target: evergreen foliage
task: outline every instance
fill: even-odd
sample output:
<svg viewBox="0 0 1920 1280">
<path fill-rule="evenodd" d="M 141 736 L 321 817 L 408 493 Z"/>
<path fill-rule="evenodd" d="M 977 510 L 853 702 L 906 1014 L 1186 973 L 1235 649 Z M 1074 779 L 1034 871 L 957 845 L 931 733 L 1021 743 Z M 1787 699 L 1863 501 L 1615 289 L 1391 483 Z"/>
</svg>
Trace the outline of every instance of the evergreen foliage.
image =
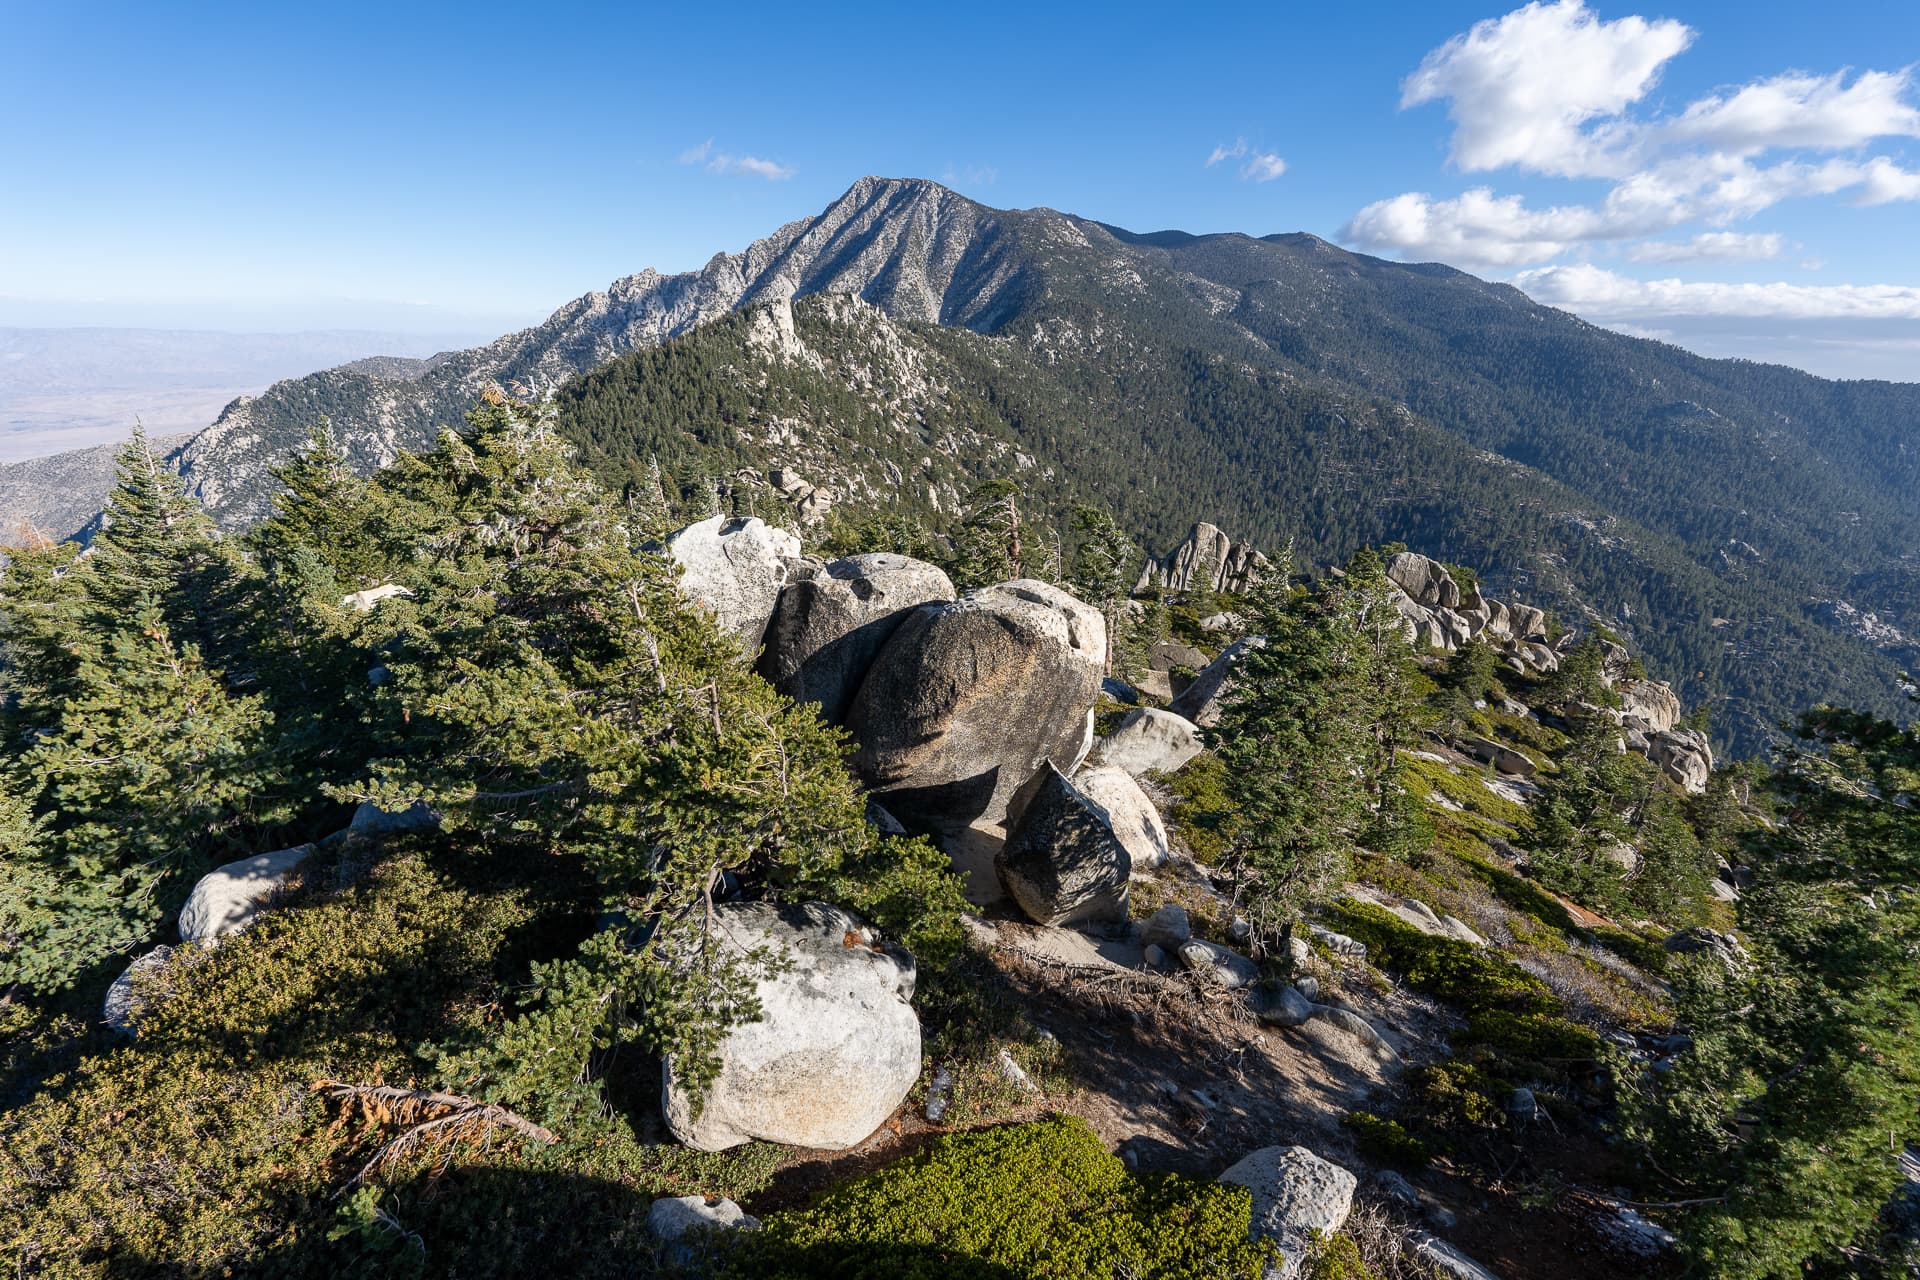
<svg viewBox="0 0 1920 1280">
<path fill-rule="evenodd" d="M 1727 964 L 1706 955 L 1691 957 L 1676 973 L 1677 1006 L 1694 1042 L 1669 1073 L 1645 1079 L 1629 1098 L 1631 1127 L 1673 1181 L 1676 1198 L 1698 1202 L 1683 1231 L 1689 1253 L 1703 1271 L 1740 1280 L 1822 1273 L 1895 1274 L 1901 1262 L 1883 1245 L 1875 1218 L 1901 1181 L 1894 1155 L 1920 1135 L 1920 821 L 1920 736 L 1877 718 L 1843 710 L 1819 710 L 1802 719 L 1800 746 L 1783 760 L 1774 780 L 1782 805 L 1781 822 L 1750 832 L 1747 853 L 1757 880 L 1738 905 L 1748 953 Z"/>
</svg>

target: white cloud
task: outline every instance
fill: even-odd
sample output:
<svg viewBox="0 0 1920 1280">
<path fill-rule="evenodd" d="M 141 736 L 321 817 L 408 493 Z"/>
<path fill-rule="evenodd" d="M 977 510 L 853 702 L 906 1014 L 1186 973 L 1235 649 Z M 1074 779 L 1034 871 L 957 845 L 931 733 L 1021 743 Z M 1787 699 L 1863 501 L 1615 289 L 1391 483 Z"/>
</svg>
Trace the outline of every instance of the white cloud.
<svg viewBox="0 0 1920 1280">
<path fill-rule="evenodd" d="M 1920 107 L 1908 100 L 1915 86 L 1911 69 L 1818 75 L 1792 71 L 1717 91 L 1673 114 L 1631 115 L 1657 84 L 1663 66 L 1687 48 L 1696 34 L 1682 23 L 1631 16 L 1603 22 L 1580 0 L 1555 0 L 1483 21 L 1429 53 L 1402 87 L 1402 108 L 1444 101 L 1453 124 L 1450 158 L 1464 172 L 1509 168 L 1556 177 L 1608 179 L 1613 185 L 1597 203 L 1530 208 L 1521 198 L 1480 187 L 1449 199 L 1412 191 L 1365 206 L 1341 232 L 1349 243 L 1371 250 L 1480 268 L 1544 263 L 1584 245 L 1665 234 L 1694 222 L 1721 229 L 1794 198 L 1850 195 L 1856 206 L 1920 200 L 1920 174 L 1887 155 L 1859 156 L 1859 148 L 1879 138 L 1920 137 Z M 1737 256 L 1728 232 L 1695 236 L 1699 252 L 1648 246 L 1641 261 Z M 1210 163 L 1237 153 L 1221 148 Z"/>
<path fill-rule="evenodd" d="M 1718 150 L 1749 154 L 1771 148 L 1847 149 L 1887 136 L 1920 136 L 1920 110 L 1902 100 L 1911 85 L 1911 72 L 1905 69 L 1897 72 L 1864 72 L 1846 86 L 1845 71 L 1822 77 L 1790 72 L 1696 101 L 1661 130 L 1665 141 L 1703 145 Z"/>
<path fill-rule="evenodd" d="M 680 164 L 690 166 L 702 166 L 707 172 L 721 175 L 754 177 L 772 181 L 784 180 L 793 177 L 796 171 L 793 167 L 751 155 L 736 155 L 716 149 L 712 138 L 681 153 L 678 158 Z"/>
<path fill-rule="evenodd" d="M 1279 154 L 1252 148 L 1243 137 L 1231 145 L 1216 145 L 1204 165 L 1209 168 L 1226 161 L 1240 160 L 1239 175 L 1243 180 L 1266 183 L 1283 175 L 1287 164 Z"/>
<path fill-rule="evenodd" d="M 1695 34 L 1681 22 L 1631 17 L 1602 22 L 1579 0 L 1560 0 L 1551 4 L 1534 3 L 1499 18 L 1484 20 L 1430 53 L 1402 85 L 1402 108 L 1443 100 L 1455 125 L 1450 157 L 1462 171 L 1477 172 L 1513 165 L 1560 176 L 1618 176 L 1625 166 L 1609 130 L 1588 131 L 1588 124 L 1613 118 L 1652 89 L 1664 64 L 1687 48 Z"/>
<path fill-rule="evenodd" d="M 1784 282 L 1735 284 L 1671 279 L 1642 281 L 1587 264 L 1546 267 L 1516 274 L 1513 283 L 1536 300 L 1589 316 L 1612 320 L 1678 316 L 1706 316 L 1781 319 L 1920 320 L 1920 287 L 1885 285 L 1797 285 Z"/>
<path fill-rule="evenodd" d="M 1696 235 L 1686 241 L 1649 241 L 1633 246 L 1626 254 L 1630 260 L 1638 262 L 1664 263 L 1698 260 L 1749 260 L 1778 258 L 1783 248 L 1783 238 L 1777 233 L 1708 232 Z"/>
</svg>

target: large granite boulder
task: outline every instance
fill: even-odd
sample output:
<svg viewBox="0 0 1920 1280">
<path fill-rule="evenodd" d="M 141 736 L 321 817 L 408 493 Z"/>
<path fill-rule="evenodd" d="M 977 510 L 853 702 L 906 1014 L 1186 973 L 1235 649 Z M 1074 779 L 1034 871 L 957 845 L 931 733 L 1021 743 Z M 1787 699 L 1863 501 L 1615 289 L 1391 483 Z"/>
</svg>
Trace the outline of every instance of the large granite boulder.
<svg viewBox="0 0 1920 1280">
<path fill-rule="evenodd" d="M 1252 1234 L 1276 1241 L 1285 1260 L 1280 1274 L 1287 1280 L 1300 1274 L 1317 1237 L 1329 1237 L 1343 1226 L 1351 1211 L 1358 1178 L 1345 1169 L 1323 1159 L 1305 1147 L 1270 1146 L 1252 1152 L 1220 1175 L 1218 1180 L 1246 1187 L 1252 1192 Z"/>
<path fill-rule="evenodd" d="M 1513 602 L 1509 607 L 1509 631 L 1514 638 L 1522 640 L 1539 639 L 1544 640 L 1546 635 L 1544 610 L 1536 607 Z"/>
<path fill-rule="evenodd" d="M 778 691 L 798 702 L 818 703 L 827 722 L 844 725 L 853 700 L 877 654 L 913 608 L 926 603 L 952 601 L 956 593 L 946 574 L 934 565 L 900 555 L 866 554 L 832 561 L 823 565 L 805 561 L 792 565 L 773 614 L 760 671 Z"/>
<path fill-rule="evenodd" d="M 1438 608 L 1455 609 L 1462 604 L 1462 596 L 1458 585 L 1444 566 L 1429 557 L 1410 551 L 1399 553 L 1389 559 L 1385 567 L 1385 575 L 1403 590 L 1417 603 L 1430 609 Z"/>
<path fill-rule="evenodd" d="M 1491 765 L 1500 773 L 1526 778 L 1535 776 L 1538 766 L 1529 756 L 1504 744 L 1476 735 L 1467 735 L 1458 740 L 1457 747 L 1465 755 Z"/>
<path fill-rule="evenodd" d="M 158 976 L 174 949 L 166 945 L 158 945 L 132 961 L 127 968 L 110 986 L 103 1004 L 103 1020 L 111 1029 L 126 1035 L 136 1035 L 140 1016 L 154 995 Z"/>
<path fill-rule="evenodd" d="M 178 925 L 182 942 L 212 948 L 222 937 L 244 930 L 256 920 L 271 900 L 289 886 L 300 863 L 314 850 L 309 844 L 230 862 L 215 869 L 199 880 L 179 914 Z"/>
<path fill-rule="evenodd" d="M 1159 812 L 1127 771 L 1111 766 L 1089 766 L 1077 771 L 1072 784 L 1083 796 L 1105 812 L 1109 828 L 1128 851 L 1133 869 L 1144 870 L 1163 865 L 1170 856 L 1169 839 Z"/>
<path fill-rule="evenodd" d="M 1222 700 L 1231 689 L 1233 669 L 1248 650 L 1265 646 L 1265 637 L 1256 635 L 1242 638 L 1222 651 L 1171 704 L 1171 711 L 1200 727 L 1212 727 L 1218 723 L 1222 709 Z"/>
<path fill-rule="evenodd" d="M 1713 753 L 1705 735 L 1693 730 L 1674 729 L 1646 734 L 1647 745 L 1646 756 L 1653 763 L 1659 766 L 1668 778 L 1692 794 L 1704 793 L 1714 765 Z"/>
<path fill-rule="evenodd" d="M 1119 768 L 1136 777 L 1153 772 L 1168 774 L 1176 772 L 1200 753 L 1202 746 L 1197 726 L 1180 715 L 1155 708 L 1137 708 L 1127 713 L 1111 734 L 1095 743 L 1087 758 L 1088 766 L 1109 766 Z"/>
<path fill-rule="evenodd" d="M 1122 921 L 1127 918 L 1128 888 L 1134 856 L 1113 829 L 1108 813 L 1076 787 L 1048 760 L 1016 794 L 1009 809 L 1007 841 L 994 858 L 995 872 L 1004 891 L 1029 918 L 1041 924 L 1062 925 L 1093 921 Z"/>
<path fill-rule="evenodd" d="M 759 651 L 787 575 L 802 552 L 797 536 L 752 517 L 714 516 L 667 536 L 666 547 L 682 570 L 679 586 L 682 594 L 711 613 L 722 630 L 736 636 L 749 657 Z"/>
<path fill-rule="evenodd" d="M 697 1116 L 669 1058 L 663 1065 L 663 1111 L 676 1138 L 699 1151 L 719 1151 L 756 1139 L 802 1147 L 839 1150 L 861 1142 L 892 1114 L 917 1080 L 921 1065 L 921 1032 L 910 1002 L 915 983 L 914 961 L 903 950 L 879 945 L 871 931 L 847 912 L 817 902 L 794 907 L 758 902 L 717 905 L 714 935 L 719 945 L 739 956 L 764 946 L 788 957 L 788 968 L 757 983 L 761 1019 L 731 1028 L 719 1047 L 720 1069 Z"/>
<path fill-rule="evenodd" d="M 1681 717 L 1682 709 L 1678 696 L 1667 683 L 1638 679 L 1623 679 L 1617 685 L 1624 722 L 1642 732 L 1662 732 L 1674 729 Z"/>
<path fill-rule="evenodd" d="M 970 592 L 957 601 L 925 604 L 911 612 L 885 643 L 853 701 L 847 724 L 859 746 L 853 763 L 864 781 L 894 815 L 913 830 L 952 833 L 1005 818 L 1009 799 L 1049 759 L 1071 773 L 1084 758 L 1092 742 L 1092 719 L 1106 661 L 1107 637 L 1102 614 L 1067 593 L 1037 580 L 1018 580 Z"/>
</svg>

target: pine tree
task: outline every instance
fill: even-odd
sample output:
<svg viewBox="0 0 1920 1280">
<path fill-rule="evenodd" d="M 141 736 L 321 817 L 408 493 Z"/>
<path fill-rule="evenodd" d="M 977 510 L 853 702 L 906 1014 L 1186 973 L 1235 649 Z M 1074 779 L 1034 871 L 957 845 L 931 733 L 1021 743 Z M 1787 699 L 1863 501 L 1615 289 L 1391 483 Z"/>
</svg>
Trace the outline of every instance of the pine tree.
<svg viewBox="0 0 1920 1280">
<path fill-rule="evenodd" d="M 1378 751 L 1370 651 L 1362 625 L 1368 594 L 1332 580 L 1313 593 L 1294 595 L 1281 574 L 1255 590 L 1249 603 L 1265 643 L 1249 645 L 1240 661 L 1218 725 L 1207 736 L 1223 763 L 1228 794 L 1239 810 L 1239 824 L 1230 855 L 1258 941 L 1289 938 L 1299 909 L 1341 884 L 1369 806 L 1368 770 Z"/>
<path fill-rule="evenodd" d="M 1875 1218 L 1902 1180 L 1895 1158 L 1900 1145 L 1920 1138 L 1920 906 L 1913 889 L 1920 880 L 1920 733 L 1851 711 L 1821 710 L 1802 719 L 1802 745 L 1788 753 L 1773 778 L 1788 820 L 1748 831 L 1748 855 L 1757 879 L 1738 904 L 1750 956 L 1729 965 L 1701 955 L 1675 974 L 1677 1011 L 1693 1042 L 1669 1072 L 1640 1079 L 1625 1098 L 1628 1130 L 1648 1146 L 1658 1168 L 1674 1178 L 1673 1197 L 1698 1203 L 1679 1225 L 1687 1251 L 1699 1272 L 1739 1280 L 1782 1280 L 1810 1273 L 1896 1275 L 1900 1262 L 1883 1251 Z"/>
<path fill-rule="evenodd" d="M 735 646 L 680 598 L 669 562 L 638 550 L 623 521 L 542 418 L 511 405 L 479 408 L 466 434 L 446 434 L 435 452 L 401 462 L 380 485 L 437 551 L 413 576 L 411 612 L 432 626 L 402 620 L 384 643 L 392 678 L 379 692 L 405 731 L 345 798 L 371 797 L 391 808 L 425 799 L 461 839 L 531 842 L 585 861 L 605 889 L 604 907 L 631 927 L 588 944 L 577 958 L 543 970 L 535 1005 L 494 1044 L 450 1059 L 444 1067 L 465 1091 L 550 1106 L 598 1105 L 583 1067 L 591 1047 L 609 1037 L 642 1039 L 697 1088 L 715 1067 L 714 1051 L 729 1025 L 752 1012 L 744 994 L 771 957 L 716 960 L 708 904 L 721 883 L 737 877 L 778 898 L 824 897 L 850 905 L 935 958 L 957 940 L 958 887 L 943 858 L 922 841 L 881 841 L 865 820 L 864 798 L 844 766 L 845 736 L 780 697 L 740 661 Z"/>
<path fill-rule="evenodd" d="M 660 540 L 675 529 L 657 454 L 649 454 L 647 470 L 633 486 L 627 501 L 627 520 L 630 527 L 644 540 Z"/>
<path fill-rule="evenodd" d="M 965 515 L 953 532 L 949 571 L 956 583 L 964 587 L 975 587 L 1022 577 L 1027 550 L 1019 503 L 1022 492 L 1015 481 L 1003 479 L 980 484 L 968 496 Z"/>
<path fill-rule="evenodd" d="M 1082 503 L 1074 508 L 1071 524 L 1077 542 L 1069 585 L 1081 599 L 1100 609 L 1106 621 L 1109 640 L 1109 670 L 1132 674 L 1145 663 L 1132 610 L 1131 590 L 1138 570 L 1140 549 L 1107 510 Z"/>
</svg>

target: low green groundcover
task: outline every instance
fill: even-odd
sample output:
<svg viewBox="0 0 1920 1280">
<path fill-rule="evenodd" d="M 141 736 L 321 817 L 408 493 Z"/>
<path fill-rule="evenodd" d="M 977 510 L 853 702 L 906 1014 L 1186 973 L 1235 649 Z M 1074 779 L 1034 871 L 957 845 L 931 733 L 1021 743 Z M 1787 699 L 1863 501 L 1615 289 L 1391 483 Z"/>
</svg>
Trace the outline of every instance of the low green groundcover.
<svg viewBox="0 0 1920 1280">
<path fill-rule="evenodd" d="M 1272 1255 L 1269 1245 L 1249 1239 L 1250 1200 L 1246 1189 L 1178 1175 L 1133 1176 L 1081 1119 L 1067 1118 L 948 1136 L 903 1161 L 829 1191 L 808 1209 L 771 1215 L 763 1230 L 743 1238 L 729 1260 L 730 1273 L 744 1280 L 826 1276 L 839 1280 L 919 1280 L 923 1278 L 1106 1278 L 1125 1275 L 1158 1280 L 1256 1280 Z"/>
</svg>

